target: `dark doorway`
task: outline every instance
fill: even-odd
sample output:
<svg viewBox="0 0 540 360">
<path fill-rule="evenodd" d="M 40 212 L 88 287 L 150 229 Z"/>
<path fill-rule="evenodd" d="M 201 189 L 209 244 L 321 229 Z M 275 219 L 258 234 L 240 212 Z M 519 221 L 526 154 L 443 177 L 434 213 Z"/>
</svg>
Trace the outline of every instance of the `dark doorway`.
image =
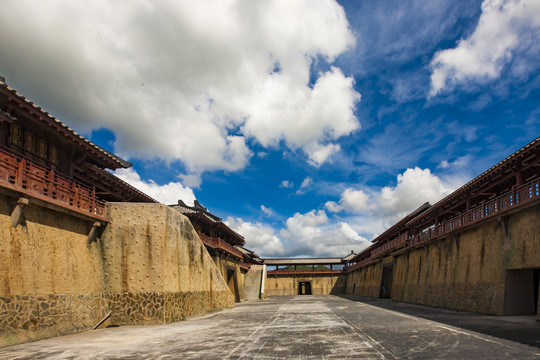
<svg viewBox="0 0 540 360">
<path fill-rule="evenodd" d="M 504 315 L 530 315 L 537 314 L 538 310 L 538 293 L 539 287 L 540 269 L 523 269 L 519 270 L 507 270 L 505 291 L 504 312 L 503 310 Z"/>
<path fill-rule="evenodd" d="M 393 279 L 393 263 L 382 266 L 383 267 L 380 292 L 379 297 L 382 298 L 391 298 L 391 291 Z"/>
<path fill-rule="evenodd" d="M 298 295 L 310 295 L 312 294 L 311 289 L 311 281 L 299 281 L 298 284 Z"/>
<path fill-rule="evenodd" d="M 240 302 L 240 296 L 238 288 L 238 284 L 236 271 L 235 269 L 231 267 L 227 267 L 227 284 L 229 288 L 234 295 L 235 297 L 235 302 Z"/>
</svg>

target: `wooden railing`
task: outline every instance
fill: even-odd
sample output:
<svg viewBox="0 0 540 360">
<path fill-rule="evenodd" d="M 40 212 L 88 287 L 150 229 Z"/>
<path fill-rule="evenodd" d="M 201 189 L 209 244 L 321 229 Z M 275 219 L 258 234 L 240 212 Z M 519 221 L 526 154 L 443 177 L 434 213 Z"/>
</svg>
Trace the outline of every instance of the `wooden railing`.
<svg viewBox="0 0 540 360">
<path fill-rule="evenodd" d="M 326 269 L 306 269 L 302 270 L 284 269 L 279 269 L 275 270 L 267 270 L 267 276 L 272 275 L 312 275 L 310 274 L 317 275 L 342 274 L 342 269 L 332 269 L 334 270 Z"/>
<path fill-rule="evenodd" d="M 500 216 L 509 211 L 532 202 L 540 199 L 540 179 L 537 178 L 521 186 L 515 186 L 509 191 L 499 196 L 484 202 L 471 209 L 416 234 L 409 236 L 404 234 L 372 250 L 369 258 L 363 260 L 355 264 L 346 266 L 343 271 L 348 272 L 363 267 L 371 263 L 379 256 L 397 249 L 401 246 L 412 247 L 422 245 L 439 237 L 446 235 L 495 216 Z"/>
<path fill-rule="evenodd" d="M 232 255 L 237 257 L 240 259 L 244 259 L 244 254 L 239 250 L 230 244 L 220 238 L 210 237 L 202 233 L 197 233 L 205 245 L 214 249 L 218 249 L 227 252 Z"/>
<path fill-rule="evenodd" d="M 96 219 L 105 221 L 105 203 L 97 199 L 95 195 L 95 190 L 74 180 L 58 174 L 52 169 L 41 166 L 21 156 L 0 147 L 0 186 L 10 189 L 29 196 Z"/>
</svg>

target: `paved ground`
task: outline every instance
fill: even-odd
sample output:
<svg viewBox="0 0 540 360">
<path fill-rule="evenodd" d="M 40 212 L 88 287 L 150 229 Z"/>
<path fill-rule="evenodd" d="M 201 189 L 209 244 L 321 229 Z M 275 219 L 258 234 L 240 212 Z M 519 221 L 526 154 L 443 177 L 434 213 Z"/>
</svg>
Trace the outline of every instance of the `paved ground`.
<svg viewBox="0 0 540 360">
<path fill-rule="evenodd" d="M 295 297 L 278 297 L 259 302 L 242 303 L 233 309 L 181 322 L 158 326 L 128 326 L 105 329 L 46 340 L 0 349 L 0 359 L 246 359 L 471 359 L 540 359 L 540 344 L 535 343 L 540 326 L 533 318 L 504 318 L 455 312 L 397 303 L 386 300 L 371 300 L 354 297 L 319 296 L 299 296 Z M 538 346 L 532 346 L 478 332 L 482 326 L 504 328 L 498 335 L 524 330 L 531 342 Z M 459 321 L 477 325 L 476 331 L 467 330 L 467 326 L 460 326 Z M 450 317 L 455 324 L 448 325 Z"/>
</svg>

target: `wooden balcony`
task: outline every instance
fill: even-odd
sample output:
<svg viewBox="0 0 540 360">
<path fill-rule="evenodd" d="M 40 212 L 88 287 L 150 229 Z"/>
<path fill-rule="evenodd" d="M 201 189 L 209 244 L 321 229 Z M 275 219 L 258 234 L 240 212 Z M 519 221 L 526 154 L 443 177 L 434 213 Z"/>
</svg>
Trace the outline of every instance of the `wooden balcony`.
<svg viewBox="0 0 540 360">
<path fill-rule="evenodd" d="M 27 159 L 4 148 L 0 148 L 0 187 L 11 190 L 21 195 L 25 195 L 47 206 L 72 212 L 77 215 L 95 220 L 106 221 L 105 212 L 105 203 L 97 199 L 95 195 L 95 190 L 74 180 L 58 174 L 52 169 L 37 164 Z"/>
<path fill-rule="evenodd" d="M 288 269 L 279 269 L 275 270 L 267 270 L 267 276 L 276 275 L 338 275 L 342 273 L 342 269 L 304 269 L 300 270 Z"/>
<path fill-rule="evenodd" d="M 244 254 L 239 250 L 232 245 L 223 240 L 219 238 L 210 237 L 202 233 L 197 233 L 205 245 L 210 248 L 220 250 L 225 252 L 229 254 L 242 260 L 244 259 Z"/>
<path fill-rule="evenodd" d="M 397 254 L 407 251 L 411 248 L 421 246 L 435 239 L 457 232 L 481 222 L 497 216 L 504 216 L 518 209 L 540 201 L 540 177 L 533 180 L 520 186 L 514 186 L 511 190 L 482 203 L 439 224 L 434 225 L 427 229 L 410 236 L 402 235 L 394 239 L 371 250 L 368 258 L 351 265 L 345 267 L 344 272 L 349 272 L 371 264 L 381 257 L 393 254 Z"/>
</svg>

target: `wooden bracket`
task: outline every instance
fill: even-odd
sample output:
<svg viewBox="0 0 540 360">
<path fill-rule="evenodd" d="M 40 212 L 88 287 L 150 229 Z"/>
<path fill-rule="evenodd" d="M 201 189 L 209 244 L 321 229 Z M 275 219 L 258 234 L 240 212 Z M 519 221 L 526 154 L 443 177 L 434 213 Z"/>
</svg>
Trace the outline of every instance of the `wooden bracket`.
<svg viewBox="0 0 540 360">
<path fill-rule="evenodd" d="M 101 224 L 100 222 L 94 222 L 90 231 L 88 235 L 88 242 L 89 244 L 96 240 L 97 235 L 97 231 Z"/>
<path fill-rule="evenodd" d="M 18 224 L 20 224 L 22 220 L 23 214 L 23 210 L 24 206 L 29 204 L 29 200 L 26 198 L 21 198 L 23 197 L 19 198 L 15 207 L 11 214 L 11 221 L 12 227 L 16 228 Z"/>
</svg>

